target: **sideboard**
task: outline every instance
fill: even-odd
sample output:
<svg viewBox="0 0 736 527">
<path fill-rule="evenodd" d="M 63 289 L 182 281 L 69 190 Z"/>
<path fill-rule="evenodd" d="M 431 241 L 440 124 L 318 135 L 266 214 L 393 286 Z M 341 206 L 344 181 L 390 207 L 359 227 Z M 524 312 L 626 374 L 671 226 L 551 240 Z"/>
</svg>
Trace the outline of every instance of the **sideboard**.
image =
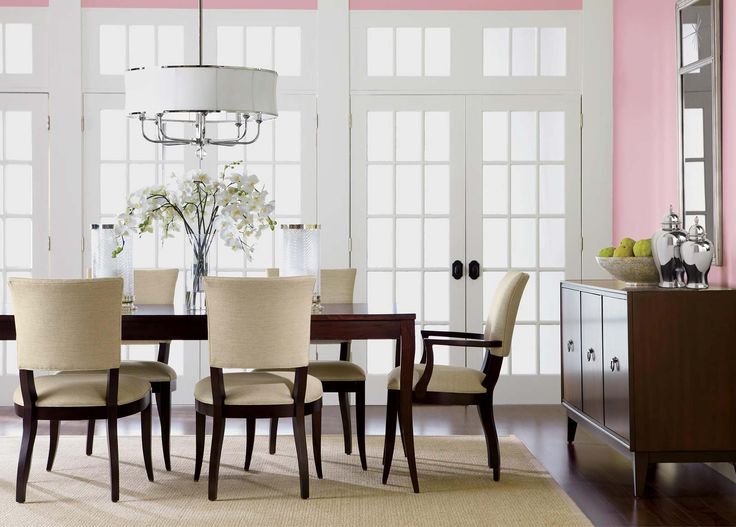
<svg viewBox="0 0 736 527">
<path fill-rule="evenodd" d="M 568 441 L 573 443 L 578 424 L 585 425 L 631 456 L 633 465 L 634 494 L 639 497 L 644 491 L 648 465 L 660 462 L 736 462 L 736 290 L 713 288 L 698 291 L 685 289 L 669 290 L 652 287 L 627 288 L 623 283 L 606 280 L 566 281 L 561 283 L 561 332 L 562 402 L 568 413 Z"/>
</svg>

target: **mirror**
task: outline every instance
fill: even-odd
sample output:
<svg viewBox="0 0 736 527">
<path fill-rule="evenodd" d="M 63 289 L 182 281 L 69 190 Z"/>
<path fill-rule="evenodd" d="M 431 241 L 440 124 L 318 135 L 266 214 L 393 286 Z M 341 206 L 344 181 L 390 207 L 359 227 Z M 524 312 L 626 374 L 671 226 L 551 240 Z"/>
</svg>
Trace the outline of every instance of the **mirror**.
<svg viewBox="0 0 736 527">
<path fill-rule="evenodd" d="M 705 226 L 708 237 L 714 244 L 714 265 L 722 265 L 721 119 L 720 110 L 721 101 L 720 70 L 721 49 L 720 30 L 721 0 L 680 0 L 677 5 L 678 108 L 680 208 L 686 231 L 693 223 L 696 216 L 700 218 L 700 224 Z"/>
</svg>

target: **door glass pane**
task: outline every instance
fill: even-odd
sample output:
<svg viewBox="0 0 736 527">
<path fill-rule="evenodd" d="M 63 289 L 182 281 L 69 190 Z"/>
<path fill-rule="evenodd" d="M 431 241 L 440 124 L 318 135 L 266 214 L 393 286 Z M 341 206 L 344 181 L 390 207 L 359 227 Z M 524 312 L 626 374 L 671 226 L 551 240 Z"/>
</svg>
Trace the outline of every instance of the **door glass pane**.
<svg viewBox="0 0 736 527">
<path fill-rule="evenodd" d="M 367 76 L 392 76 L 394 69 L 394 32 L 393 28 L 374 28 L 367 28 L 366 40 L 367 58 Z"/>
<path fill-rule="evenodd" d="M 509 28 L 501 27 L 496 28 L 484 28 L 483 37 L 483 72 L 484 76 L 508 76 L 509 72 L 509 35 L 510 33 Z"/>
<path fill-rule="evenodd" d="M 421 214 L 422 185 L 421 172 L 422 168 L 421 165 L 397 165 L 396 170 L 396 214 Z"/>
<path fill-rule="evenodd" d="M 422 75 L 422 28 L 413 28 L 401 27 L 396 29 L 396 76 L 418 76 Z"/>
<path fill-rule="evenodd" d="M 535 76 L 537 73 L 536 61 L 537 47 L 537 28 L 519 28 L 512 29 L 512 76 Z"/>
<path fill-rule="evenodd" d="M 540 74 L 544 76 L 566 76 L 566 28 L 540 28 Z"/>
<path fill-rule="evenodd" d="M 450 76 L 450 71 L 451 56 L 450 47 L 450 28 L 425 28 L 425 41 L 424 58 L 425 76 Z"/>
<path fill-rule="evenodd" d="M 450 177 L 448 165 L 430 165 L 424 167 L 425 175 L 425 214 L 449 214 L 450 208 L 449 200 L 450 192 Z"/>
<path fill-rule="evenodd" d="M 537 142 L 536 141 L 536 112 L 516 111 L 511 113 L 511 159 L 515 161 L 532 161 L 536 159 Z"/>
<path fill-rule="evenodd" d="M 511 214 L 532 214 L 536 213 L 537 207 L 536 179 L 536 166 L 532 165 L 511 165 Z"/>
<path fill-rule="evenodd" d="M 536 255 L 537 257 L 536 244 L 537 232 L 535 219 L 519 218 L 513 218 L 511 222 L 511 266 L 517 268 L 528 268 L 536 266 Z"/>
</svg>

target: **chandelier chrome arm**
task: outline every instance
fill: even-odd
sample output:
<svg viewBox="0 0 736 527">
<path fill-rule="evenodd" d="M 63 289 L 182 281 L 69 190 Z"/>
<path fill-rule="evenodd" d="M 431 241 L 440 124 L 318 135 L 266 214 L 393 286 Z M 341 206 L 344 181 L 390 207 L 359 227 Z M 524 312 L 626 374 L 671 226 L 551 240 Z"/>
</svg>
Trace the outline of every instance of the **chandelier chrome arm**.
<svg viewBox="0 0 736 527">
<path fill-rule="evenodd" d="M 189 144 L 189 141 L 170 138 L 163 136 L 161 130 L 159 126 L 157 126 L 158 139 L 152 138 L 148 136 L 145 130 L 145 123 L 146 119 L 144 114 L 141 114 L 139 118 L 141 125 L 141 132 L 144 139 L 152 143 L 159 144 L 166 146 L 173 146 L 184 145 Z M 158 122 L 158 118 L 156 121 Z"/>
<path fill-rule="evenodd" d="M 247 118 L 244 123 L 236 123 L 236 127 L 243 126 L 243 130 L 236 139 L 228 140 L 219 140 L 207 139 L 207 143 L 217 146 L 224 146 L 247 145 L 254 143 L 259 138 L 263 119 L 259 116 L 256 120 L 257 126 L 257 130 L 255 136 L 251 139 L 247 140 L 245 139 L 247 132 Z"/>
</svg>

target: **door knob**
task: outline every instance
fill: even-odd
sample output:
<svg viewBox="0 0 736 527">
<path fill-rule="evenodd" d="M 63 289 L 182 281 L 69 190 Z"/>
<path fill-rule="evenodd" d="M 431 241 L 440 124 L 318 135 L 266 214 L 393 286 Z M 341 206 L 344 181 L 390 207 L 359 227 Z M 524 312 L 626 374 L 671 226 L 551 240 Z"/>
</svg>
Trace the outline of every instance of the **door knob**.
<svg viewBox="0 0 736 527">
<path fill-rule="evenodd" d="M 612 372 L 616 371 L 620 371 L 620 363 L 619 358 L 615 357 L 611 360 L 610 364 L 610 368 Z"/>
<path fill-rule="evenodd" d="M 567 343 L 567 351 L 570 352 L 574 351 L 574 341 L 571 339 L 569 339 Z"/>
<path fill-rule="evenodd" d="M 455 260 L 452 264 L 451 270 L 452 276 L 454 279 L 458 280 L 462 278 L 463 276 L 463 263 L 459 260 Z"/>
<path fill-rule="evenodd" d="M 595 351 L 593 348 L 589 348 L 588 352 L 587 353 L 587 359 L 590 363 L 591 360 L 595 361 Z"/>
<path fill-rule="evenodd" d="M 479 278 L 480 274 L 480 265 L 478 261 L 474 260 L 470 262 L 468 272 L 468 276 L 473 280 L 475 280 Z"/>
</svg>

